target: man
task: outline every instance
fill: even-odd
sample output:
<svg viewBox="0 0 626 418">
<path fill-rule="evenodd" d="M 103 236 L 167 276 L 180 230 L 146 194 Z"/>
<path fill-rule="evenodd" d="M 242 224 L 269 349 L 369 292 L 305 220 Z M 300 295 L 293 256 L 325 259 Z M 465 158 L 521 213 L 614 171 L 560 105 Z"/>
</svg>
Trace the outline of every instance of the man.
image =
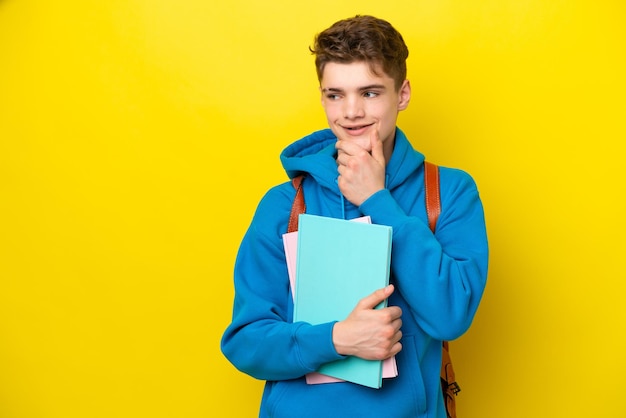
<svg viewBox="0 0 626 418">
<path fill-rule="evenodd" d="M 442 211 L 434 234 L 429 230 L 424 200 L 424 156 L 414 149 L 396 123 L 399 112 L 407 108 L 412 91 L 406 76 L 407 48 L 400 34 L 386 21 L 369 16 L 358 16 L 337 22 L 316 37 L 314 49 L 323 105 L 330 129 L 316 132 L 289 145 L 280 156 L 289 178 L 306 173 L 303 185 L 308 214 L 348 219 L 369 215 L 374 223 L 393 227 L 390 285 L 362 299 L 347 318 L 318 326 L 292 320 L 293 307 L 282 240 L 295 192 L 289 181 L 273 188 L 263 197 L 240 247 L 235 266 L 235 295 L 233 319 L 222 339 L 222 352 L 238 369 L 256 378 L 267 380 L 261 403 L 260 417 L 419 417 L 446 418 L 439 378 L 442 340 L 458 339 L 469 327 L 479 304 L 486 282 L 488 251 L 483 211 L 476 187 L 470 176 L 460 170 L 440 168 Z M 348 382 L 308 385 L 303 377 L 325 363 L 351 356 L 381 360 L 395 355 L 400 375 L 385 380 L 381 389 L 373 389 Z M 373 309 L 387 298 L 388 308 Z"/>
</svg>

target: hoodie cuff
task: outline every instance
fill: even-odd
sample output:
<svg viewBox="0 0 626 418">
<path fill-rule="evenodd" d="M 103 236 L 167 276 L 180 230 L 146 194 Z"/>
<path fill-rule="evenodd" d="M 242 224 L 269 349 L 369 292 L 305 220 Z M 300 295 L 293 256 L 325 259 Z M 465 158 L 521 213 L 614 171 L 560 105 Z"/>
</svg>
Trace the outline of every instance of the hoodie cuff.
<svg viewBox="0 0 626 418">
<path fill-rule="evenodd" d="M 300 327 L 296 333 L 296 337 L 300 351 L 300 355 L 303 365 L 313 371 L 318 369 L 321 365 L 329 362 L 345 358 L 336 351 L 332 338 L 332 333 L 335 322 L 330 322 L 324 324 L 304 326 Z"/>
<path fill-rule="evenodd" d="M 364 202 L 363 202 L 359 208 L 363 215 L 367 215 L 371 217 L 372 223 L 394 227 L 400 225 L 402 219 L 407 218 L 406 214 L 393 197 L 388 189 L 382 189 L 371 196 Z"/>
</svg>

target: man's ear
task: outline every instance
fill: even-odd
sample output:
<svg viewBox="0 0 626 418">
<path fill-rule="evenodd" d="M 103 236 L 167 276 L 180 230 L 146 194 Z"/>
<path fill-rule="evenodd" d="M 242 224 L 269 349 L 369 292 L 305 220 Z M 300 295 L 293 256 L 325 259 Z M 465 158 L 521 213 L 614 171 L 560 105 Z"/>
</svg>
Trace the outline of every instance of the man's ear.
<svg viewBox="0 0 626 418">
<path fill-rule="evenodd" d="M 411 87 L 408 79 L 404 80 L 398 92 L 398 110 L 401 111 L 407 108 L 410 101 L 411 93 Z"/>
</svg>

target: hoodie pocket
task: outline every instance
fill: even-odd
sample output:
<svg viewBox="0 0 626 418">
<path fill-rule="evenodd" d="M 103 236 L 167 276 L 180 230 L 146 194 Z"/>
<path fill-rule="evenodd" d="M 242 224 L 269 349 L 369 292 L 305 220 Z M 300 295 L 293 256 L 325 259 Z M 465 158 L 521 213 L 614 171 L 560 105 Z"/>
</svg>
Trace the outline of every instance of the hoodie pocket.
<svg viewBox="0 0 626 418">
<path fill-rule="evenodd" d="M 276 407 L 280 404 L 283 397 L 286 391 L 286 386 L 288 386 L 283 383 L 282 385 L 280 381 L 274 381 L 270 382 L 266 382 L 264 393 L 260 410 L 261 410 L 259 417 L 272 417 L 276 416 Z"/>
<path fill-rule="evenodd" d="M 424 381 L 419 361 L 421 356 L 417 349 L 415 338 L 413 335 L 404 337 L 403 342 L 403 348 L 397 360 L 400 362 L 399 367 L 401 368 L 400 372 L 404 375 L 397 383 L 408 386 L 411 392 L 412 398 L 415 402 L 416 411 L 418 415 L 424 414 L 427 410 L 426 393 Z"/>
</svg>

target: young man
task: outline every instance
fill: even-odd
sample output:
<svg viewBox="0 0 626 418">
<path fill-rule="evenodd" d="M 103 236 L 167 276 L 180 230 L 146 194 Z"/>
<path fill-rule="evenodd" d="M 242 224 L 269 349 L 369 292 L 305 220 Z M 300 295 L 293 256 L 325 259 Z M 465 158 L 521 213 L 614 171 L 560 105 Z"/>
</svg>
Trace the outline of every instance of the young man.
<svg viewBox="0 0 626 418">
<path fill-rule="evenodd" d="M 235 266 L 235 295 L 233 319 L 222 339 L 222 352 L 240 371 L 267 381 L 261 403 L 260 417 L 416 417 L 445 418 L 440 377 L 442 340 L 459 338 L 471 325 L 486 283 L 488 251 L 483 211 L 476 186 L 470 176 L 459 170 L 440 167 L 441 212 L 434 235 L 429 228 L 424 200 L 424 156 L 414 150 L 402 131 L 396 127 L 397 114 L 408 106 L 412 88 L 406 77 L 407 48 L 400 34 L 387 22 L 370 16 L 358 16 L 335 23 L 316 37 L 314 50 L 323 106 L 330 129 L 315 132 L 286 147 L 280 158 L 289 178 L 306 173 L 303 185 L 307 213 L 329 217 L 349 219 L 370 215 L 372 222 L 393 227 L 390 285 L 362 299 L 346 319 L 320 325 L 292 321 L 293 307 L 281 234 L 286 232 L 295 191 L 290 182 L 273 187 L 262 199 L 240 247 Z M 349 383 L 307 385 L 304 376 L 322 365 L 351 355 L 367 359 L 385 359 L 395 355 L 400 375 L 384 381 L 380 390 Z M 387 298 L 388 308 L 372 309 Z"/>
</svg>

